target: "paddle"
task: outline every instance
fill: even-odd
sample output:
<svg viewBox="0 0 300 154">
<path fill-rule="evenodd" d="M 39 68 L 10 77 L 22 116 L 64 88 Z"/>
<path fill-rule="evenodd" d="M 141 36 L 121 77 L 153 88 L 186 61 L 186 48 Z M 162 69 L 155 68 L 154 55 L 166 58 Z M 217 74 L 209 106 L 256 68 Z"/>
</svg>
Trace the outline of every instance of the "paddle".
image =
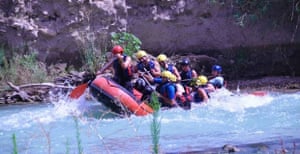
<svg viewBox="0 0 300 154">
<path fill-rule="evenodd" d="M 88 86 L 88 82 L 83 84 L 82 84 L 78 86 L 73 90 L 72 91 L 69 96 L 70 98 L 75 99 L 79 98 L 85 91 Z M 103 73 L 103 71 L 105 71 L 109 66 L 110 68 L 110 66 L 117 57 L 113 57 L 115 58 L 110 59 L 110 61 L 104 65 L 101 69 L 101 70 L 98 71 L 96 75 L 99 75 Z"/>
</svg>

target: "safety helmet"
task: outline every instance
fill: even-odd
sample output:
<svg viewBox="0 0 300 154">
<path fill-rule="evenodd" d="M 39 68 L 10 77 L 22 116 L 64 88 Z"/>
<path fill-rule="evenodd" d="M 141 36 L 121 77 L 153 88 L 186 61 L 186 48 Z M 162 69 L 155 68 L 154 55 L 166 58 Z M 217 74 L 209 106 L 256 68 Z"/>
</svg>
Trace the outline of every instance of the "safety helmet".
<svg viewBox="0 0 300 154">
<path fill-rule="evenodd" d="M 198 76 L 196 81 L 196 85 L 200 86 L 201 85 L 205 85 L 208 81 L 207 77 L 203 75 L 199 75 L 201 76 Z"/>
<path fill-rule="evenodd" d="M 145 56 L 147 56 L 147 55 L 146 51 L 142 50 L 140 50 L 136 53 L 136 57 L 139 59 Z"/>
<path fill-rule="evenodd" d="M 176 82 L 177 81 L 177 77 L 172 73 L 170 76 L 170 80 L 173 82 Z"/>
<path fill-rule="evenodd" d="M 212 67 L 212 71 L 217 71 L 219 73 L 223 72 L 222 71 L 222 67 L 218 65 L 213 65 Z"/>
<path fill-rule="evenodd" d="M 159 62 L 163 62 L 167 60 L 167 56 L 164 54 L 159 54 L 157 57 L 157 61 Z"/>
<path fill-rule="evenodd" d="M 113 47 L 112 52 L 114 54 L 121 54 L 125 51 L 124 50 L 120 45 L 117 45 Z"/>
<path fill-rule="evenodd" d="M 172 75 L 173 74 L 169 71 L 165 71 L 167 70 L 161 72 L 161 77 L 164 77 L 169 79 L 173 78 L 171 77 Z"/>
<path fill-rule="evenodd" d="M 146 83 L 144 79 L 138 78 L 135 83 L 135 86 L 134 86 L 137 90 L 141 91 L 146 87 Z"/>
<path fill-rule="evenodd" d="M 188 58 L 184 58 L 183 60 L 182 58 L 181 64 L 184 65 L 189 65 L 190 64 L 190 60 Z"/>
</svg>

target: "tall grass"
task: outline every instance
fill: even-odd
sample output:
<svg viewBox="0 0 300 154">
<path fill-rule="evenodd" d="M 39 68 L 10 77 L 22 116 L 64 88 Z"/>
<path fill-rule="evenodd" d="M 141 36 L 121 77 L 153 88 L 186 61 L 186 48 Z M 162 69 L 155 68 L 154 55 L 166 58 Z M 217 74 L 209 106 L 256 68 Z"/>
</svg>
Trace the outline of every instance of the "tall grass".
<svg viewBox="0 0 300 154">
<path fill-rule="evenodd" d="M 49 80 L 50 80 L 47 74 L 46 66 L 42 63 L 38 62 L 36 58 L 36 55 L 33 51 L 31 54 L 23 55 L 21 55 L 15 54 L 13 58 L 9 60 L 6 59 L 4 55 L 2 58 L 3 58 L 3 63 L 0 70 L 0 81 L 10 81 L 16 84 L 20 84 L 32 82 L 43 82 Z"/>
<path fill-rule="evenodd" d="M 14 132 L 12 136 L 13 146 L 13 154 L 18 154 L 17 146 L 16 137 L 15 133 Z"/>
<path fill-rule="evenodd" d="M 69 154 L 70 152 L 70 144 L 68 138 L 66 141 L 66 154 Z"/>
<path fill-rule="evenodd" d="M 158 154 L 159 152 L 159 142 L 160 136 L 161 120 L 159 115 L 160 111 L 160 104 L 157 95 L 154 93 L 152 93 L 151 97 L 150 106 L 153 108 L 154 112 L 152 116 L 153 116 L 151 124 L 151 133 L 153 148 L 153 153 Z"/>
<path fill-rule="evenodd" d="M 106 38 L 103 38 L 99 40 L 104 42 L 100 43 L 97 43 L 96 38 L 96 34 L 92 32 L 85 32 L 87 33 L 82 32 L 81 36 L 84 41 L 83 42 L 84 44 L 82 49 L 81 49 L 83 57 L 83 62 L 84 64 L 82 68 L 83 71 L 87 70 L 91 72 L 97 72 L 97 71 L 105 61 L 105 56 L 106 52 L 105 51 L 107 47 L 106 46 L 98 48 L 96 45 L 97 44 L 103 44 L 107 43 Z"/>
<path fill-rule="evenodd" d="M 76 134 L 77 143 L 78 151 L 79 154 L 83 154 L 83 147 L 82 147 L 80 135 L 79 126 L 78 118 L 74 116 L 73 118 L 75 122 Z"/>
</svg>

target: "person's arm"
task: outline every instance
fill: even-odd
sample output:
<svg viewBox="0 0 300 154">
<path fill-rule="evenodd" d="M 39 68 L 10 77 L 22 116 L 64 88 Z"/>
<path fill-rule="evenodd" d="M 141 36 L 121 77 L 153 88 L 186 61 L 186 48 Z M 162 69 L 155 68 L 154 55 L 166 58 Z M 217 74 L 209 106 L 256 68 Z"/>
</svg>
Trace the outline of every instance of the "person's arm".
<svg viewBox="0 0 300 154">
<path fill-rule="evenodd" d="M 203 88 L 198 88 L 198 90 L 197 91 L 199 95 L 203 98 L 203 102 L 207 102 L 208 100 L 208 96 L 206 92 Z"/>
<path fill-rule="evenodd" d="M 193 69 L 192 72 L 192 78 L 197 78 L 198 76 L 197 72 Z"/>
<path fill-rule="evenodd" d="M 159 77 L 161 73 L 160 66 L 158 62 L 154 61 L 154 66 L 155 67 L 151 68 L 150 72 L 156 77 Z"/>
<path fill-rule="evenodd" d="M 177 81 L 180 81 L 181 79 L 181 77 L 178 70 L 174 65 L 173 67 L 174 73 L 177 79 Z"/>
<path fill-rule="evenodd" d="M 130 66 L 131 62 L 131 58 L 128 56 L 127 55 L 124 61 L 123 58 L 125 57 L 122 56 L 118 56 L 118 59 L 120 63 L 122 68 L 125 69 L 126 69 Z"/>
<path fill-rule="evenodd" d="M 141 72 L 141 76 L 145 78 L 147 80 L 152 83 L 154 82 L 155 78 L 153 78 L 153 77 L 149 75 L 144 72 Z"/>
<path fill-rule="evenodd" d="M 214 92 L 216 90 L 214 86 L 215 85 L 213 85 L 210 83 L 208 83 L 206 88 L 205 89 L 209 92 Z"/>
</svg>

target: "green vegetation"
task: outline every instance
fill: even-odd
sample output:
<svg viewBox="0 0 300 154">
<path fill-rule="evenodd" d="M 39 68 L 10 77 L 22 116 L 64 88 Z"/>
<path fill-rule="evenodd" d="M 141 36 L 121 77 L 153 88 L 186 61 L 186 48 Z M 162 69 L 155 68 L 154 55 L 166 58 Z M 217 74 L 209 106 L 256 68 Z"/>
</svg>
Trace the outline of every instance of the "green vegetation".
<svg viewBox="0 0 300 154">
<path fill-rule="evenodd" d="M 159 144 L 160 128 L 160 118 L 159 120 L 160 104 L 158 98 L 158 96 L 154 93 L 152 93 L 151 98 L 150 105 L 153 109 L 154 110 L 153 117 L 151 125 L 151 132 L 153 148 L 153 153 L 158 154 L 159 152 Z"/>
<path fill-rule="evenodd" d="M 78 152 L 79 154 L 83 154 L 83 148 L 81 142 L 80 134 L 79 127 L 79 123 L 77 117 L 74 116 L 73 118 L 75 122 L 76 134 L 77 144 L 78 148 Z"/>
<path fill-rule="evenodd" d="M 83 47 L 81 51 L 83 56 L 83 64 L 82 71 L 86 71 L 87 70 L 91 72 L 96 72 L 105 61 L 105 54 L 106 46 L 101 49 L 97 49 L 96 44 L 97 44 L 96 39 L 96 37 L 94 33 L 90 33 L 92 34 L 85 34 L 83 38 L 84 39 L 84 43 Z M 104 39 L 103 39 L 104 41 L 106 40 Z M 100 40 L 102 40 L 101 38 Z"/>
<path fill-rule="evenodd" d="M 142 43 L 139 38 L 138 38 L 134 35 L 130 33 L 125 32 L 121 32 L 119 33 L 112 33 L 111 35 L 112 39 L 112 43 L 116 45 L 120 45 L 125 48 L 124 49 L 125 54 L 132 56 L 134 52 L 135 52 L 140 49 L 140 47 Z"/>
<path fill-rule="evenodd" d="M 70 144 L 68 139 L 67 138 L 66 145 L 66 154 L 69 154 L 70 152 Z"/>
<path fill-rule="evenodd" d="M 3 47 L 0 47 L 0 66 L 5 65 L 6 61 L 5 55 L 5 51 Z"/>
<path fill-rule="evenodd" d="M 268 0 L 236 0 L 234 1 L 233 2 L 234 11 L 234 15 L 237 24 L 243 27 L 247 22 L 248 20 L 246 19 L 250 19 L 250 21 L 255 21 L 265 14 L 268 10 L 270 6 L 271 2 Z"/>
<path fill-rule="evenodd" d="M 272 4 L 280 2 L 282 5 L 286 5 L 290 6 L 291 10 L 287 10 L 287 14 L 282 14 L 284 15 L 280 18 L 288 18 L 290 17 L 292 21 L 295 15 L 293 14 L 297 13 L 299 16 L 300 10 L 300 2 L 297 0 L 288 0 L 284 1 L 276 0 L 233 0 L 229 1 L 221 0 L 208 0 L 209 3 L 214 4 L 219 4 L 222 6 L 230 6 L 232 9 L 233 16 L 235 20 L 237 25 L 243 27 L 253 22 L 257 22 L 260 19 L 265 15 L 272 9 Z M 273 21 L 273 23 L 276 27 L 278 21 Z M 276 11 L 275 9 L 273 12 Z"/>
<path fill-rule="evenodd" d="M 98 69 L 101 68 L 101 64 L 105 63 L 106 52 L 103 52 L 107 50 L 107 49 L 106 45 L 103 49 L 98 50 L 96 46 L 96 38 L 94 34 L 92 33 L 93 34 L 88 34 L 82 35 L 86 37 L 83 37 L 85 41 L 84 46 L 82 50 L 83 56 L 83 62 L 84 66 L 82 67 L 82 71 L 87 70 L 91 72 L 97 72 Z M 124 49 L 125 54 L 132 56 L 134 52 L 135 52 L 140 49 L 141 44 L 142 44 L 139 38 L 138 38 L 134 35 L 130 33 L 125 32 L 121 32 L 119 33 L 112 33 L 111 36 L 111 40 L 112 44 L 116 45 L 116 44 L 120 45 L 125 48 Z M 101 40 L 107 43 L 104 38 L 103 39 L 99 39 Z"/>
<path fill-rule="evenodd" d="M 31 54 L 21 55 L 15 54 L 13 58 L 9 60 L 6 59 L 4 55 L 2 58 L 3 58 L 2 64 L 0 71 L 0 80 L 14 82 L 15 84 L 19 84 L 31 82 L 40 82 L 47 81 L 48 79 L 46 67 L 43 63 L 38 62 L 36 59 L 36 55 L 33 51 Z"/>
<path fill-rule="evenodd" d="M 17 146 L 16 137 L 15 133 L 14 132 L 12 136 L 13 146 L 13 154 L 18 154 Z"/>
</svg>

